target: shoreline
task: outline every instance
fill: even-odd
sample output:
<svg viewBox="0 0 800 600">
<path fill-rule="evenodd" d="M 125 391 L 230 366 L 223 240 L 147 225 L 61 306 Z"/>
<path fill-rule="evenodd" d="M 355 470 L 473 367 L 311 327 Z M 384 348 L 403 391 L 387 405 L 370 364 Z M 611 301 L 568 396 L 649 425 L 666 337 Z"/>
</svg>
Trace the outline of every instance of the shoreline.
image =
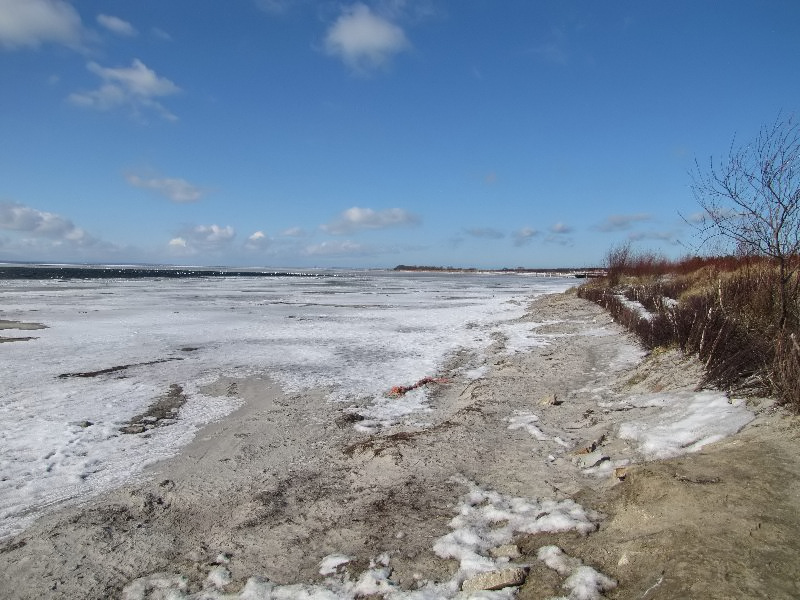
<svg viewBox="0 0 800 600">
<path fill-rule="evenodd" d="M 434 552 L 434 545 L 448 533 L 463 496 L 473 484 L 506 497 L 563 501 L 575 499 L 608 515 L 591 535 L 559 534 L 515 535 L 515 542 L 531 572 L 519 592 L 520 599 L 562 594 L 563 579 L 536 559 L 536 551 L 550 539 L 620 582 L 606 597 L 623 598 L 652 575 L 634 553 L 621 563 L 598 558 L 595 542 L 615 525 L 614 499 L 645 480 L 649 462 L 630 467 L 626 461 L 641 460 L 633 445 L 614 436 L 615 429 L 635 411 L 654 413 L 655 408 L 621 408 L 620 397 L 651 391 L 687 391 L 698 383 L 692 362 L 672 355 L 644 359 L 636 344 L 601 308 L 567 294 L 536 297 L 524 320 L 551 343 L 519 354 L 506 355 L 502 338 L 495 341 L 485 376 L 474 380 L 456 378 L 429 391 L 431 412 L 421 415 L 417 426 L 399 425 L 368 435 L 353 428 L 352 404 L 326 402 L 324 390 L 288 396 L 265 378 L 220 379 L 205 391 L 210 395 L 238 396 L 243 405 L 221 420 L 205 426 L 177 456 L 148 467 L 138 482 L 42 518 L 22 534 L 0 545 L 0 588 L 12 591 L 8 598 L 116 598 L 131 583 L 156 573 L 173 573 L 185 578 L 188 591 L 238 593 L 256 575 L 280 584 L 323 585 L 320 563 L 332 555 L 350 558 L 339 566 L 355 579 L 381 556 L 388 555 L 393 585 L 410 591 L 425 583 L 452 581 L 459 564 Z M 574 450 L 598 442 L 604 456 L 595 472 Z M 763 416 L 743 433 L 767 431 L 770 416 Z M 624 569 L 633 564 L 643 572 L 636 581 Z M 612 475 L 615 465 L 627 470 L 623 482 Z M 691 454 L 672 460 L 692 462 Z M 671 588 L 661 583 L 653 593 Z"/>
</svg>

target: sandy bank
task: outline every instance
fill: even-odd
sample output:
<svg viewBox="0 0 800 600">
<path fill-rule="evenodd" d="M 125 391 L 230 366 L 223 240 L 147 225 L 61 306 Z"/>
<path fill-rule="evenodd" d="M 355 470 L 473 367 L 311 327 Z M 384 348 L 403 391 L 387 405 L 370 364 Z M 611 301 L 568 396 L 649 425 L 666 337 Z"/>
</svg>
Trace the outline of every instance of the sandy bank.
<svg viewBox="0 0 800 600">
<path fill-rule="evenodd" d="M 241 397 L 243 408 L 202 430 L 181 455 L 150 470 L 143 481 L 44 518 L 0 548 L 0 586 L 6 598 L 117 598 L 132 581 L 158 572 L 180 575 L 188 592 L 238 593 L 255 574 L 280 584 L 321 584 L 320 564 L 327 556 L 349 557 L 345 568 L 354 578 L 381 559 L 390 565 L 394 589 L 411 590 L 425 583 L 451 581 L 460 564 L 433 549 L 452 529 L 451 522 L 466 494 L 479 488 L 507 497 L 556 503 L 573 499 L 606 515 L 590 515 L 594 533 L 518 535 L 514 539 L 522 555 L 513 561 L 532 566 L 519 597 L 540 598 L 563 594 L 564 577 L 536 558 L 540 547 L 553 543 L 618 581 L 617 589 L 605 592 L 608 598 L 753 597 L 752 589 L 767 590 L 772 598 L 788 597 L 794 583 L 781 564 L 797 553 L 797 476 L 796 430 L 789 419 L 765 413 L 740 435 L 686 457 L 628 467 L 624 482 L 613 476 L 614 467 L 643 459 L 641 445 L 616 436 L 622 423 L 659 414 L 659 406 L 630 403 L 631 395 L 671 391 L 690 392 L 698 379 L 698 365 L 670 353 L 644 360 L 638 346 L 597 307 L 567 294 L 538 298 L 529 319 L 533 331 L 549 343 L 520 355 L 506 353 L 503 338 L 496 338 L 485 376 L 468 381 L 456 370 L 468 357 L 465 349 L 441 375 L 451 381 L 432 388 L 431 410 L 413 422 L 369 435 L 356 429 L 359 404 L 327 403 L 325 390 L 290 397 L 267 379 L 219 380 L 208 393 Z M 586 446 L 596 450 L 596 464 L 573 453 Z M 730 510 L 727 498 L 738 491 L 736 510 Z M 392 380 L 385 388 L 412 383 Z"/>
</svg>

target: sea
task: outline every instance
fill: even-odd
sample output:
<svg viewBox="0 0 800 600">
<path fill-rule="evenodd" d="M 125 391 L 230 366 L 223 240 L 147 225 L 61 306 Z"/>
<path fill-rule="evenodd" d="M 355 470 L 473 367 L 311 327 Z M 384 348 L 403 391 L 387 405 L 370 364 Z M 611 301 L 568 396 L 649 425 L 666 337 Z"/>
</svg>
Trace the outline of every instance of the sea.
<svg viewBox="0 0 800 600">
<path fill-rule="evenodd" d="M 271 271 L 185 268 L 158 269 L 105 266 L 82 268 L 16 266 L 0 268 L 0 338 L 30 338 L 0 343 L 0 540 L 22 531 L 31 521 L 48 510 L 101 493 L 138 477 L 146 466 L 178 453 L 203 426 L 235 410 L 241 401 L 236 396 L 207 395 L 203 390 L 222 377 L 266 377 L 297 397 L 312 389 L 322 390 L 330 402 L 338 402 L 359 412 L 358 428 L 367 432 L 399 424 L 420 423 L 429 409 L 426 387 L 418 387 L 399 399 L 390 397 L 390 389 L 440 375 L 455 355 L 461 356 L 459 376 L 478 378 L 485 372 L 488 346 L 502 338 L 506 352 L 520 352 L 545 343 L 528 322 L 520 322 L 534 296 L 567 290 L 575 278 L 531 273 L 423 272 L 332 270 Z M 138 433 L 124 433 L 132 419 L 172 392 L 185 400 L 163 424 Z M 42 324 L 40 329 L 16 329 L 14 322 Z"/>
</svg>

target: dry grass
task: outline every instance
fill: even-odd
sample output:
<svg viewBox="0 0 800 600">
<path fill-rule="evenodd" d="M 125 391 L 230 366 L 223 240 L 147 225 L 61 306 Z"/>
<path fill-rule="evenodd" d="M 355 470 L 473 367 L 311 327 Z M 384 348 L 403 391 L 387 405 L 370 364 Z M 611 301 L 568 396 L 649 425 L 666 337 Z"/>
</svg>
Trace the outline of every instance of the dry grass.
<svg viewBox="0 0 800 600">
<path fill-rule="evenodd" d="M 636 333 L 647 347 L 676 346 L 688 354 L 696 355 L 704 364 L 706 375 L 704 383 L 742 393 L 769 394 L 800 412 L 800 285 L 795 274 L 786 288 L 789 299 L 788 317 L 784 326 L 780 328 L 779 276 L 776 268 L 763 259 L 730 257 L 692 258 L 671 262 L 649 255 L 627 257 L 626 265 L 614 285 L 608 278 L 591 281 L 579 288 L 578 294 L 605 307 L 619 323 Z M 648 314 L 632 307 L 630 301 L 638 302 Z"/>
</svg>

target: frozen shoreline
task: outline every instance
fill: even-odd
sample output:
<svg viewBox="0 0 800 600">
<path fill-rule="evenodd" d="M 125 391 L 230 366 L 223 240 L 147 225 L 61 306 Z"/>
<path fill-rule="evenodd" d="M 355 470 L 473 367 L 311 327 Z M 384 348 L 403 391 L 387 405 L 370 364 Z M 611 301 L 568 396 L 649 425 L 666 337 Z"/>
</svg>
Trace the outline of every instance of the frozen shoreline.
<svg viewBox="0 0 800 600">
<path fill-rule="evenodd" d="M 511 336 L 510 348 L 537 342 L 536 338 L 515 333 L 524 295 L 564 289 L 569 282 L 543 278 L 473 275 L 457 276 L 382 273 L 339 273 L 310 278 L 174 278 L 152 282 L 135 279 L 0 281 L 0 303 L 8 332 L 28 328 L 24 335 L 0 347 L 5 369 L 0 397 L 0 541 L 18 531 L 46 509 L 112 489 L 137 476 L 144 466 L 173 454 L 194 437 L 197 428 L 230 412 L 242 401 L 233 394 L 205 395 L 201 390 L 222 375 L 241 379 L 266 373 L 293 394 L 324 387 L 333 401 L 360 401 L 361 428 L 369 430 L 423 416 L 427 410 L 424 390 L 386 402 L 386 388 L 436 374 L 446 356 L 461 348 L 469 348 L 477 365 L 495 333 Z M 180 409 L 180 419 L 170 419 L 169 408 Z"/>
<path fill-rule="evenodd" d="M 400 597 L 416 592 L 418 598 L 451 597 L 465 579 L 486 568 L 515 562 L 490 558 L 491 543 L 481 542 L 467 554 L 461 545 L 444 542 L 465 499 L 477 493 L 493 507 L 567 501 L 582 490 L 607 488 L 613 484 L 612 470 L 646 457 L 654 442 L 631 435 L 627 441 L 615 436 L 623 424 L 645 423 L 669 404 L 677 422 L 694 423 L 679 400 L 695 386 L 697 372 L 689 365 L 663 374 L 663 391 L 654 396 L 623 384 L 643 354 L 600 308 L 566 294 L 537 298 L 535 317 L 521 318 L 550 343 L 513 354 L 505 353 L 505 340 L 497 338 L 488 355 L 488 369 L 480 379 L 465 379 L 455 356 L 451 381 L 431 389 L 430 411 L 418 426 L 400 425 L 368 435 L 355 429 L 352 415 L 364 406 L 328 402 L 323 389 L 290 397 L 273 383 L 259 378 L 222 378 L 203 391 L 212 396 L 235 396 L 244 404 L 224 419 L 205 427 L 179 455 L 147 470 L 145 480 L 45 518 L 3 547 L 1 584 L 16 597 L 98 598 L 118 595 L 125 586 L 130 597 L 148 597 L 147 586 L 162 585 L 189 593 L 204 590 L 210 598 L 255 588 L 267 577 L 273 585 L 305 585 L 318 597 L 352 597 L 355 583 L 371 572 L 376 593 Z M 729 404 L 734 432 L 751 418 L 742 406 Z M 596 517 L 561 520 L 562 530 L 595 527 Z M 338 574 L 321 576 L 321 564 L 339 556 Z M 731 431 L 696 431 L 690 445 Z M 583 459 L 573 452 L 593 443 L 600 454 Z M 520 532 L 536 526 L 520 516 Z M 493 529 L 476 521 L 472 533 Z M 542 531 L 559 531 L 558 527 L 541 523 Z M 572 576 L 567 568 L 562 583 Z"/>
</svg>

